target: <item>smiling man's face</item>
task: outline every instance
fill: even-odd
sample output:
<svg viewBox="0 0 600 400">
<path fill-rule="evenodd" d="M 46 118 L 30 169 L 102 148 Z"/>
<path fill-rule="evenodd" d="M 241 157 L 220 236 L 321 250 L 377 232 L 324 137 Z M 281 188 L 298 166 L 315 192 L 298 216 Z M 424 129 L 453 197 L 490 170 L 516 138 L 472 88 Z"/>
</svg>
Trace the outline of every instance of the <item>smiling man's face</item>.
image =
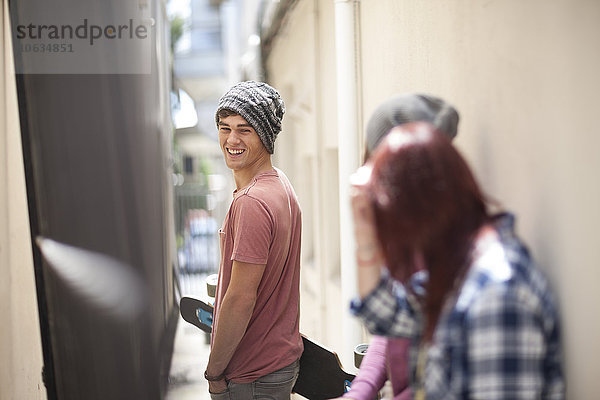
<svg viewBox="0 0 600 400">
<path fill-rule="evenodd" d="M 234 171 L 238 172 L 242 172 L 246 171 L 250 172 L 259 168 L 265 160 L 269 159 L 269 154 L 263 144 L 255 130 L 241 115 L 231 115 L 219 120 L 219 141 L 227 166 Z"/>
</svg>

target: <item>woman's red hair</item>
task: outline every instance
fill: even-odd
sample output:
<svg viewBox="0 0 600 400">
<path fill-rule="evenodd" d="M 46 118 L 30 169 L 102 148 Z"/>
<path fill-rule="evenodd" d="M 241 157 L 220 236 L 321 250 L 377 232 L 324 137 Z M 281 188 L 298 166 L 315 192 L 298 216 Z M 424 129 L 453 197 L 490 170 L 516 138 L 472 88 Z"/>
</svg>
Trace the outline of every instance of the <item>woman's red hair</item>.
<svg viewBox="0 0 600 400">
<path fill-rule="evenodd" d="M 419 252 L 423 255 L 425 267 L 429 274 L 429 281 L 426 287 L 425 308 L 426 321 L 424 339 L 430 340 L 445 300 L 458 279 L 462 278 L 469 260 L 470 249 L 476 233 L 489 218 L 484 197 L 468 165 L 446 136 L 435 130 L 434 126 L 428 123 L 418 122 L 398 126 L 390 132 L 371 157 L 372 169 L 369 187 L 373 202 L 378 235 L 388 267 L 393 277 L 405 283 L 416 270 L 415 257 Z"/>
</svg>

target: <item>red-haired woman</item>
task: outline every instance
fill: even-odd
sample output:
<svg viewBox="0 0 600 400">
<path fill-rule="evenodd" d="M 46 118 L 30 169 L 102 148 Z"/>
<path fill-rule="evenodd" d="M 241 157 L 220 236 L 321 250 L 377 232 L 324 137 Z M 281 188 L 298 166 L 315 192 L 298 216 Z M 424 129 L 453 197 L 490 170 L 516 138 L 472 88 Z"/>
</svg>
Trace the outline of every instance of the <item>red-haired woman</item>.
<svg viewBox="0 0 600 400">
<path fill-rule="evenodd" d="M 413 123 L 396 127 L 384 140 L 358 175 L 363 180 L 355 184 L 352 202 L 355 222 L 360 300 L 353 303 L 352 308 L 373 334 L 411 338 L 410 374 L 411 386 L 416 399 L 563 399 L 565 389 L 562 367 L 560 328 L 556 304 L 551 289 L 513 229 L 514 217 L 506 213 L 491 216 L 483 195 L 467 164 L 448 139 L 428 123 Z M 404 291 L 393 290 L 394 279 L 404 284 Z"/>
</svg>

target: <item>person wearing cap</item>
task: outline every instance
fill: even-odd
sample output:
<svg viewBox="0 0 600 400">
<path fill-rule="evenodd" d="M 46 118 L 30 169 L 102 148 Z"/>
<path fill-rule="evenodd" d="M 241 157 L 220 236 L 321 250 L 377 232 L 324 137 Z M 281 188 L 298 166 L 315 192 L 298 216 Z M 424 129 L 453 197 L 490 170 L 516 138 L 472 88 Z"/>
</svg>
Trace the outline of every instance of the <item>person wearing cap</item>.
<svg viewBox="0 0 600 400">
<path fill-rule="evenodd" d="M 401 93 L 388 98 L 375 108 L 366 125 L 366 148 L 365 161 L 389 132 L 395 127 L 407 123 L 420 121 L 429 122 L 450 139 L 454 139 L 458 133 L 459 113 L 451 104 L 436 96 L 424 93 Z"/>
<path fill-rule="evenodd" d="M 234 85 L 220 99 L 215 115 L 220 145 L 226 165 L 232 170 L 236 187 L 231 204 L 220 231 L 221 259 L 216 294 L 210 356 L 205 373 L 212 399 L 251 400 L 256 398 L 289 399 L 299 371 L 299 359 L 304 349 L 299 331 L 299 292 L 301 225 L 301 212 L 294 189 L 283 172 L 272 165 L 271 159 L 276 138 L 280 131 L 285 107 L 280 95 L 274 88 L 263 82 L 247 81 Z"/>
<path fill-rule="evenodd" d="M 377 147 L 354 181 L 351 201 L 355 226 L 358 287 L 358 298 L 353 301 L 351 308 L 373 335 L 410 338 L 409 379 L 413 398 L 418 400 L 457 399 L 565 399 L 565 387 L 562 360 L 560 320 L 556 301 L 550 284 L 531 256 L 526 246 L 515 233 L 515 217 L 508 212 L 492 213 L 488 203 L 466 161 L 444 135 L 430 123 L 418 122 L 396 126 Z M 394 290 L 394 282 L 403 283 L 404 291 Z"/>
<path fill-rule="evenodd" d="M 381 103 L 373 112 L 366 125 L 366 143 L 365 162 L 393 127 L 407 123 L 419 121 L 425 121 L 433 124 L 450 139 L 456 138 L 459 121 L 459 114 L 453 106 L 438 97 L 429 94 L 417 93 L 405 93 L 396 95 Z M 372 400 L 376 398 L 378 392 L 383 388 L 386 381 L 390 382 L 394 400 L 403 400 L 411 398 L 411 391 L 408 385 L 408 352 L 411 341 L 407 338 L 389 338 L 384 336 L 374 335 L 371 340 L 366 354 L 363 359 L 358 373 L 352 383 L 350 391 L 344 394 L 343 398 L 357 400 Z M 402 285 L 396 285 L 395 291 L 403 291 Z"/>
</svg>

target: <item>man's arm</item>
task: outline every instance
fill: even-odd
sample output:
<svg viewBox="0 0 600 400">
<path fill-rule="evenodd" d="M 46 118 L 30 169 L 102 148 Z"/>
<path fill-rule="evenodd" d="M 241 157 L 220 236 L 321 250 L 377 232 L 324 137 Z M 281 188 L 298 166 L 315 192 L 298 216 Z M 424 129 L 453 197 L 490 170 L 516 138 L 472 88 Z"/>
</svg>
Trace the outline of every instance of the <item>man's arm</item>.
<svg viewBox="0 0 600 400">
<path fill-rule="evenodd" d="M 245 332 L 253 312 L 257 296 L 258 287 L 265 269 L 265 264 L 260 265 L 241 262 L 233 260 L 231 280 L 218 311 L 218 327 L 212 339 L 212 347 L 206 371 L 207 375 L 214 377 L 220 376 L 224 372 Z M 218 393 L 225 391 L 227 387 L 224 379 L 209 382 L 209 392 Z"/>
</svg>

